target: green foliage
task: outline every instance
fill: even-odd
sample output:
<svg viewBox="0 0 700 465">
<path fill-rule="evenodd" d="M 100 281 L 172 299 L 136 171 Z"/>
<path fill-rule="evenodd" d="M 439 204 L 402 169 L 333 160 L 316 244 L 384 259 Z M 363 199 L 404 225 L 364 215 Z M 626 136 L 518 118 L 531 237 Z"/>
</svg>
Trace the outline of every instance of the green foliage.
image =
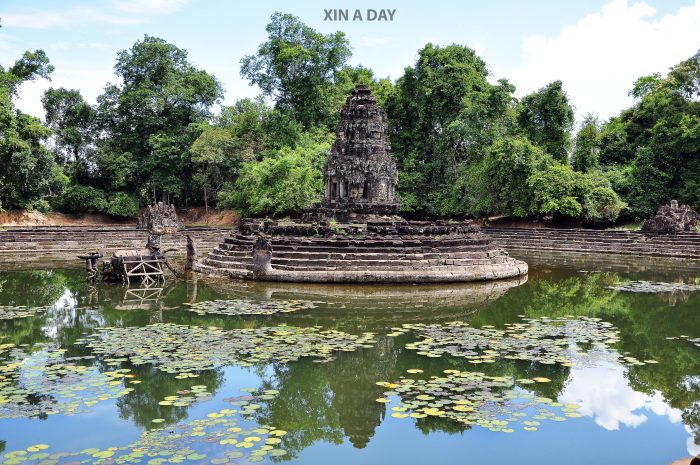
<svg viewBox="0 0 700 465">
<path fill-rule="evenodd" d="M 135 193 L 140 186 L 146 192 L 185 202 L 191 195 L 191 179 L 192 167 L 189 152 L 190 147 L 199 134 L 198 123 L 203 123 L 211 116 L 209 108 L 222 97 L 221 87 L 216 78 L 192 65 L 187 59 L 187 52 L 159 38 L 146 36 L 131 48 L 118 53 L 115 72 L 122 80 L 121 85 L 109 85 L 98 99 L 97 111 L 102 125 L 101 130 L 105 135 L 107 149 L 102 149 L 102 156 L 97 156 L 97 161 L 107 162 L 107 166 L 98 165 L 98 169 L 108 171 L 121 170 L 119 176 L 128 180 L 128 187 Z M 109 153 L 122 159 L 115 168 L 108 158 Z"/>
<path fill-rule="evenodd" d="M 0 66 L 0 206 L 7 208 L 46 208 L 46 203 L 41 200 L 56 194 L 61 184 L 61 172 L 56 166 L 53 154 L 42 145 L 52 133 L 37 118 L 23 113 L 15 109 L 12 100 L 19 86 L 24 82 L 40 77 L 48 78 L 53 69 L 43 51 L 27 52 L 7 70 Z"/>
<path fill-rule="evenodd" d="M 240 176 L 236 184 L 236 193 L 224 192 L 219 194 L 219 206 L 224 207 L 234 206 L 240 208 L 246 213 L 257 215 L 266 214 L 282 215 L 308 207 L 322 199 L 322 167 L 333 137 L 327 133 L 315 132 L 304 135 L 296 148 L 286 147 L 274 152 L 259 162 L 248 162 L 243 164 Z"/>
<path fill-rule="evenodd" d="M 106 209 L 106 213 L 112 216 L 123 217 L 135 217 L 138 215 L 139 211 L 138 203 L 134 197 L 128 194 L 121 192 L 112 195 L 107 204 Z"/>
<path fill-rule="evenodd" d="M 292 15 L 276 12 L 267 26 L 268 41 L 260 45 L 257 54 L 246 56 L 242 59 L 241 75 L 260 87 L 264 95 L 274 99 L 277 108 L 290 115 L 304 127 L 309 128 L 320 125 L 330 127 L 337 117 L 336 113 L 344 96 L 338 94 L 334 85 L 337 75 L 351 56 L 350 47 L 344 33 L 340 32 L 324 35 L 301 22 L 299 18 Z"/>
<path fill-rule="evenodd" d="M 633 218 L 645 218 L 653 215 L 660 205 L 674 199 L 700 209 L 700 107 L 700 102 L 696 99 L 700 92 L 700 51 L 692 57 L 673 67 L 664 79 L 659 75 L 646 76 L 639 79 L 629 93 L 639 100 L 631 107 L 609 122 L 601 131 L 600 163 L 607 169 L 623 167 L 626 174 L 625 182 L 619 191 L 629 206 L 629 215 Z"/>
<path fill-rule="evenodd" d="M 38 78 L 50 79 L 50 75 L 54 71 L 54 67 L 50 63 L 48 58 L 43 50 L 37 50 L 33 52 L 26 51 L 21 58 L 14 63 L 13 66 L 6 70 L 0 66 L 0 87 L 11 96 L 16 96 L 19 85 L 27 81 L 32 81 Z"/>
<path fill-rule="evenodd" d="M 531 213 L 538 215 L 549 215 L 576 218 L 590 222 L 614 222 L 626 205 L 610 187 L 608 180 L 599 172 L 582 173 L 575 171 L 569 164 L 555 163 L 535 173 L 528 180 L 528 186 L 532 189 L 534 198 Z"/>
<path fill-rule="evenodd" d="M 478 159 L 489 144 L 493 132 L 498 132 L 511 104 L 513 87 L 501 81 L 498 86 L 489 85 L 487 65 L 471 48 L 457 45 L 440 47 L 429 44 L 420 50 L 415 65 L 407 68 L 388 97 L 386 107 L 390 124 L 392 149 L 397 158 L 399 169 L 398 191 L 404 210 L 430 214 L 440 212 L 451 182 L 466 169 L 459 164 L 468 159 Z M 454 211 L 459 202 L 450 200 L 447 204 L 450 211 Z M 489 102 L 503 103 L 488 109 Z M 478 125 L 470 124 L 482 118 Z"/>
<path fill-rule="evenodd" d="M 70 161 L 81 162 L 85 163 L 90 155 L 89 151 L 94 142 L 96 137 L 94 133 L 95 127 L 96 112 L 83 98 L 78 90 L 70 90 L 63 88 L 49 88 L 42 97 L 42 103 L 46 113 L 47 126 L 52 130 L 55 138 L 55 152 L 63 160 L 64 164 Z"/>
<path fill-rule="evenodd" d="M 65 190 L 57 206 L 62 211 L 68 213 L 97 213 L 106 211 L 108 204 L 104 192 L 93 187 L 77 185 L 72 185 Z"/>
<path fill-rule="evenodd" d="M 202 188 L 205 205 L 207 208 L 211 191 L 215 192 L 225 181 L 232 181 L 238 171 L 241 160 L 240 152 L 236 153 L 236 141 L 229 130 L 215 126 L 209 126 L 204 129 L 200 135 L 191 146 L 192 160 L 196 170 L 193 179 L 194 184 Z"/>
<path fill-rule="evenodd" d="M 577 171 L 585 172 L 599 167 L 598 158 L 600 140 L 599 125 L 597 118 L 593 115 L 589 114 L 585 118 L 578 133 L 576 134 L 574 149 L 571 160 L 573 168 Z"/>
<path fill-rule="evenodd" d="M 636 98 L 642 98 L 652 92 L 660 86 L 662 82 L 661 75 L 658 73 L 653 73 L 653 74 L 641 77 L 636 80 L 632 88 L 628 94 Z"/>
<path fill-rule="evenodd" d="M 574 112 L 564 91 L 561 81 L 555 81 L 535 92 L 524 97 L 520 103 L 518 113 L 518 123 L 532 142 L 541 147 L 556 159 L 562 162 L 566 162 L 571 144 L 569 131 L 573 128 Z"/>
<path fill-rule="evenodd" d="M 528 180 L 532 175 L 553 162 L 550 157 L 523 137 L 497 139 L 486 151 L 484 158 L 470 165 L 464 164 L 460 167 L 460 172 L 452 186 L 442 211 L 448 214 L 466 213 L 477 216 L 484 216 L 495 213 L 507 213 L 519 217 L 524 217 L 530 214 L 533 197 L 532 191 L 528 184 Z"/>
<path fill-rule="evenodd" d="M 533 174 L 528 180 L 528 186 L 532 189 L 534 198 L 533 213 L 540 215 L 552 215 L 578 217 L 582 214 L 583 210 L 580 200 L 583 193 L 581 189 L 580 175 L 568 165 L 558 163 L 550 166 L 540 172 Z"/>
</svg>

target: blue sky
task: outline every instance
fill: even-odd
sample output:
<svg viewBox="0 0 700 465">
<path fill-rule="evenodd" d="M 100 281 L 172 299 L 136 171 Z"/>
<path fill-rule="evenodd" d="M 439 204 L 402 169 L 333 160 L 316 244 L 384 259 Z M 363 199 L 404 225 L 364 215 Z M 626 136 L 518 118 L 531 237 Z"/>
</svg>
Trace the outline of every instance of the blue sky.
<svg viewBox="0 0 700 465">
<path fill-rule="evenodd" d="M 118 81 L 112 73 L 116 55 L 147 34 L 160 37 L 188 50 L 191 62 L 213 74 L 225 85 L 225 104 L 259 92 L 239 77 L 240 58 L 255 51 L 266 38 L 265 26 L 274 11 L 290 12 L 321 32 L 345 31 L 353 48 L 351 63 L 371 67 L 378 76 L 396 78 L 414 61 L 418 50 L 427 42 L 439 44 L 463 43 L 475 49 L 488 63 L 495 79 L 506 77 L 516 85 L 519 97 L 555 79 L 561 79 L 580 117 L 591 111 L 606 119 L 632 102 L 626 93 L 636 77 L 657 71 L 664 73 L 672 65 L 692 55 L 700 46 L 700 0 L 597 0 L 569 2 L 549 0 L 532 2 L 499 0 L 483 1 L 371 1 L 365 0 L 320 2 L 180 0 L 22 1 L 0 0 L 0 64 L 8 66 L 27 49 L 45 49 L 56 69 L 51 84 L 42 80 L 24 85 L 17 104 L 23 110 L 41 117 L 40 97 L 48 86 L 78 88 L 89 101 L 94 101 L 108 81 Z M 396 9 L 393 22 L 324 22 L 324 8 L 371 9 L 387 8 Z"/>
</svg>

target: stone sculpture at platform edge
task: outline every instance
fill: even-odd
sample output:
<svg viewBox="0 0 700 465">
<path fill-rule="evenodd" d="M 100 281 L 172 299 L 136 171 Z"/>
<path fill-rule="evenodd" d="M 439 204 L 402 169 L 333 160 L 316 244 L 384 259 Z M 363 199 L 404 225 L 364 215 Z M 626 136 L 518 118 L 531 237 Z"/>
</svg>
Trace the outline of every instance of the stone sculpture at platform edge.
<svg viewBox="0 0 700 465">
<path fill-rule="evenodd" d="M 695 232 L 700 215 L 687 205 L 679 205 L 677 200 L 672 200 L 670 205 L 662 205 L 653 218 L 645 220 L 642 224 L 642 232 L 650 234 L 670 234 L 682 232 Z"/>
<path fill-rule="evenodd" d="M 196 263 L 193 269 L 203 273 L 242 279 L 301 282 L 384 283 L 465 282 L 521 277 L 527 274 L 528 264 L 512 258 L 500 248 L 472 221 L 408 221 L 400 217 L 400 204 L 396 197 L 398 174 L 396 163 L 391 153 L 386 114 L 377 104 L 368 87 L 360 85 L 351 93 L 341 111 L 341 117 L 336 129 L 336 138 L 324 166 L 324 201 L 300 214 L 300 218 L 283 220 L 263 219 L 242 219 L 229 236 L 203 260 Z"/>
</svg>

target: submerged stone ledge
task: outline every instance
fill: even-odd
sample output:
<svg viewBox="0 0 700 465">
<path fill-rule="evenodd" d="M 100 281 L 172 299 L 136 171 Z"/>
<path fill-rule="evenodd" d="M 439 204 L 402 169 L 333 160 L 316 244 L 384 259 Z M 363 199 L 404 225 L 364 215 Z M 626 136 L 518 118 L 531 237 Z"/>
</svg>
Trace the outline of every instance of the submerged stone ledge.
<svg viewBox="0 0 700 465">
<path fill-rule="evenodd" d="M 402 220 L 384 220 L 338 224 L 330 222 L 309 223 L 262 220 L 244 220 L 208 257 L 195 265 L 195 270 L 207 274 L 243 279 L 320 283 L 428 283 L 481 281 L 526 276 L 528 269 L 527 263 L 509 257 L 507 253 L 498 247 L 471 222 L 413 222 Z"/>
</svg>

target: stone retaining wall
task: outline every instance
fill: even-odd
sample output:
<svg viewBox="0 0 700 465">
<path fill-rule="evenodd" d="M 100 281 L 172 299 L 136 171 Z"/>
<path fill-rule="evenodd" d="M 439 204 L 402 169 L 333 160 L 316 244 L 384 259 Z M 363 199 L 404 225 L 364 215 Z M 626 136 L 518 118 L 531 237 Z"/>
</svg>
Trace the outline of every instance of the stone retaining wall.
<svg viewBox="0 0 700 465">
<path fill-rule="evenodd" d="M 512 248 L 543 251 L 557 251 L 652 256 L 700 259 L 700 233 L 679 233 L 671 235 L 646 236 L 639 231 L 624 231 L 540 228 L 536 229 L 520 228 L 484 228 L 486 232 L 500 245 L 507 249 Z"/>
<path fill-rule="evenodd" d="M 76 255 L 96 250 L 101 252 L 106 256 L 119 249 L 140 249 L 145 246 L 148 234 L 146 230 L 138 230 L 133 227 L 96 227 L 68 226 L 46 227 L 8 227 L 0 228 L 0 263 L 43 261 L 60 261 L 77 260 Z M 210 228 L 192 228 L 177 234 L 164 235 L 162 239 L 163 249 L 174 248 L 174 252 L 168 252 L 168 256 L 184 256 L 186 252 L 186 241 L 185 234 L 190 234 L 196 244 L 199 257 L 204 257 L 211 251 L 230 233 L 230 229 Z"/>
</svg>

